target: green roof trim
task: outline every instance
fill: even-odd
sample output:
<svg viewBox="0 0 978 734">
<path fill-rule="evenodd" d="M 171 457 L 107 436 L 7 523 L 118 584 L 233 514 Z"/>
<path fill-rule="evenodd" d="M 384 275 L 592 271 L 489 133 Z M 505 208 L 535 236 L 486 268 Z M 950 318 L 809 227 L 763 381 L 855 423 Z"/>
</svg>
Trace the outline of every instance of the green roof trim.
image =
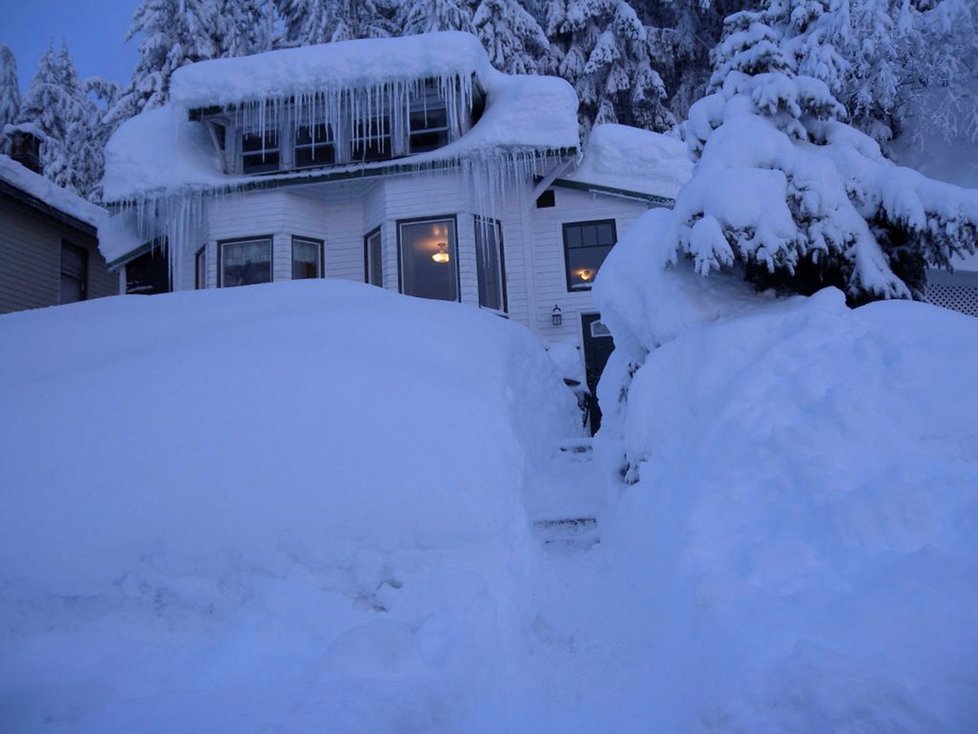
<svg viewBox="0 0 978 734">
<path fill-rule="evenodd" d="M 659 207 L 665 207 L 672 208 L 675 204 L 675 200 L 667 197 L 619 188 L 558 178 L 553 181 L 552 186 L 583 191 L 592 193 L 616 196 L 644 201 Z"/>
</svg>

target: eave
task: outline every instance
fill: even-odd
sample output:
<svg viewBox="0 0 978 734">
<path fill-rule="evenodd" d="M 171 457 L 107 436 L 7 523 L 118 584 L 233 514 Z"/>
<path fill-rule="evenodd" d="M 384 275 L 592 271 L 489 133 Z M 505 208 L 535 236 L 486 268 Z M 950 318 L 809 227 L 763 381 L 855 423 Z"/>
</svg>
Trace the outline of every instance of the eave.
<svg viewBox="0 0 978 734">
<path fill-rule="evenodd" d="M 632 190 L 559 178 L 553 181 L 551 186 L 622 198 L 636 200 L 651 204 L 657 207 L 672 208 L 675 204 L 675 200 L 667 197 Z"/>
<path fill-rule="evenodd" d="M 97 237 L 97 230 L 95 226 L 64 212 L 42 200 L 1 179 L 0 180 L 0 193 L 7 195 L 22 202 L 35 209 L 59 221 L 92 237 Z"/>
</svg>

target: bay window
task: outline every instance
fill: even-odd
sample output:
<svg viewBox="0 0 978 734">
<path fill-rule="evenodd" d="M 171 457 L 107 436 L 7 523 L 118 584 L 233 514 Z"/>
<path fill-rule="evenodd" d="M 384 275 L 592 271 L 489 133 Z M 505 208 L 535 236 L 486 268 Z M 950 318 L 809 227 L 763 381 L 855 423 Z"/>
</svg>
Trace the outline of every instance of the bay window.
<svg viewBox="0 0 978 734">
<path fill-rule="evenodd" d="M 230 287 L 272 282 L 272 237 L 251 239 L 226 241 L 218 243 L 219 259 L 219 287 Z"/>
<path fill-rule="evenodd" d="M 292 242 L 292 280 L 318 278 L 323 277 L 323 242 L 309 238 L 293 237 Z"/>
<path fill-rule="evenodd" d="M 505 313 L 506 307 L 505 282 L 501 224 L 497 220 L 475 217 L 475 236 L 479 306 Z"/>
<path fill-rule="evenodd" d="M 402 294 L 440 300 L 457 301 L 459 296 L 456 244 L 456 225 L 454 217 L 398 221 L 398 244 L 400 264 L 400 282 Z"/>
</svg>

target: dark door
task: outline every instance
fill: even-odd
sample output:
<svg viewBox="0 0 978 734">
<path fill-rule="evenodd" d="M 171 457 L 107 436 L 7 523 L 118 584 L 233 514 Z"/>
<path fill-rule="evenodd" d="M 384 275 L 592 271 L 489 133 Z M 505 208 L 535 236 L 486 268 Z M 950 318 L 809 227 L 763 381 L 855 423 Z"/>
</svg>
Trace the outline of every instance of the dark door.
<svg viewBox="0 0 978 734">
<path fill-rule="evenodd" d="M 614 348 L 614 343 L 609 331 L 600 320 L 600 314 L 582 314 L 583 341 L 587 384 L 589 392 L 589 407 L 590 423 L 592 435 L 599 429 L 601 421 L 601 412 L 597 402 L 596 393 L 597 384 L 609 357 Z"/>
</svg>

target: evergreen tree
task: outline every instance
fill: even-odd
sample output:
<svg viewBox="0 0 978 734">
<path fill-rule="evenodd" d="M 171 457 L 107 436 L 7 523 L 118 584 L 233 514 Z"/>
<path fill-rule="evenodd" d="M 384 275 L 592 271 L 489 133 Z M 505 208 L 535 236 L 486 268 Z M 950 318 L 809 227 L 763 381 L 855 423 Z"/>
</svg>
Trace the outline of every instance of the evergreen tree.
<svg viewBox="0 0 978 734">
<path fill-rule="evenodd" d="M 0 153 L 7 153 L 9 149 L 9 141 L 4 132 L 6 126 L 14 123 L 20 108 L 21 100 L 15 56 L 6 45 L 0 43 Z"/>
<path fill-rule="evenodd" d="M 474 32 L 472 11 L 464 0 L 402 0 L 395 13 L 395 23 L 399 35 L 411 35 L 435 31 L 456 30 Z"/>
<path fill-rule="evenodd" d="M 712 93 L 692 106 L 686 128 L 689 150 L 698 159 L 692 180 L 682 190 L 675 206 L 673 233 L 678 250 L 693 260 L 700 273 L 737 267 L 757 287 L 807 294 L 830 284 L 841 288 L 854 304 L 873 299 L 921 297 L 927 267 L 948 267 L 951 257 L 973 251 L 978 234 L 978 193 L 930 180 L 888 161 L 872 139 L 843 122 L 847 114 L 825 81 L 796 71 L 801 66 L 823 69 L 832 81 L 830 67 L 810 63 L 814 59 L 833 59 L 825 38 L 811 46 L 794 42 L 792 26 L 780 30 L 764 23 L 755 13 L 741 12 L 728 18 L 725 38 L 717 50 Z M 817 29 L 826 19 L 820 2 L 797 3 L 787 16 L 794 28 Z"/>
<path fill-rule="evenodd" d="M 359 38 L 387 37 L 393 35 L 395 28 L 393 18 L 396 0 L 276 0 L 276 5 L 285 27 L 284 46 L 300 46 Z"/>
<path fill-rule="evenodd" d="M 551 63 L 548 39 L 534 16 L 517 0 L 479 0 L 473 18 L 474 29 L 482 42 L 495 68 L 510 74 L 527 74 L 546 73 Z"/>
<path fill-rule="evenodd" d="M 186 64 L 219 57 L 222 49 L 215 39 L 213 31 L 221 26 L 217 17 L 217 6 L 206 0 L 142 0 L 134 15 L 133 22 L 126 36 L 127 41 L 138 35 L 142 37 L 139 48 L 140 57 L 131 80 L 107 115 L 107 123 L 113 126 L 143 110 L 161 106 L 169 100 L 170 80 L 174 71 Z"/>
<path fill-rule="evenodd" d="M 216 15 L 217 24 L 212 31 L 214 44 L 220 57 L 236 57 L 271 50 L 274 36 L 274 18 L 272 4 L 266 0 L 218 0 Z"/>
</svg>

